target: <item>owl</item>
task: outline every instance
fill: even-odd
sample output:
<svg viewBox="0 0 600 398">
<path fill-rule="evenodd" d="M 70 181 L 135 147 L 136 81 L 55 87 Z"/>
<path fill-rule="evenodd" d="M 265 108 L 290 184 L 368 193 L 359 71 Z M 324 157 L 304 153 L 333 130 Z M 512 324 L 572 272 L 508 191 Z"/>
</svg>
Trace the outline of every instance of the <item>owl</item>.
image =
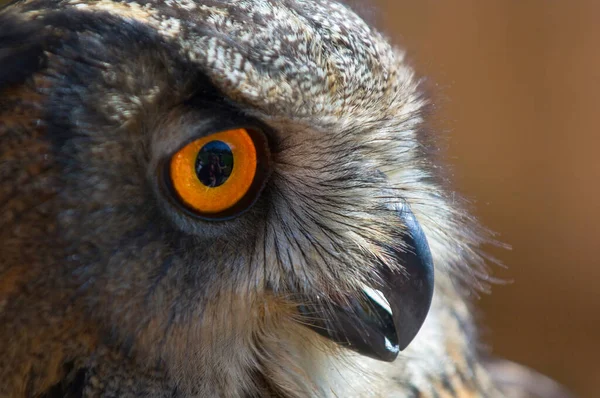
<svg viewBox="0 0 600 398">
<path fill-rule="evenodd" d="M 422 128 L 428 103 L 418 78 L 399 50 L 345 4 L 331 0 L 19 0 L 0 10 L 0 397 L 434 397 L 567 396 L 544 377 L 507 363 L 489 360 L 478 338 L 470 298 L 491 282 L 480 247 L 490 236 L 472 220 L 446 183 L 435 157 L 435 140 Z"/>
</svg>

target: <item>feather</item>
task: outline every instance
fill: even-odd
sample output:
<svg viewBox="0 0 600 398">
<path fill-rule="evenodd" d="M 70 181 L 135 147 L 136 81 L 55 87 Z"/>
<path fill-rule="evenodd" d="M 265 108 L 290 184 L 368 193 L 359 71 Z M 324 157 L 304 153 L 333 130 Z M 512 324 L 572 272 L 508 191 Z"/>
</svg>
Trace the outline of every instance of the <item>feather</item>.
<svg viewBox="0 0 600 398">
<path fill-rule="evenodd" d="M 533 370 L 510 361 L 499 359 L 495 359 L 486 361 L 485 365 L 492 378 L 506 397 L 517 398 L 573 398 L 574 396 L 563 386 L 551 379 Z"/>
</svg>

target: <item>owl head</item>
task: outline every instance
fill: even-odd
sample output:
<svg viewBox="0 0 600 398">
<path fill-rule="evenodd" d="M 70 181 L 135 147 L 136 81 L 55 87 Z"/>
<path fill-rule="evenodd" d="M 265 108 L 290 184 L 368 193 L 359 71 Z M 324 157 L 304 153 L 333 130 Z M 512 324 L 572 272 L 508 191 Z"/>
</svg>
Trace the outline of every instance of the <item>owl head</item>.
<svg viewBox="0 0 600 398">
<path fill-rule="evenodd" d="M 345 5 L 332 1 L 98 1 L 31 0 L 17 3 L 0 13 L 0 121 L 2 164 L 2 273 L 15 272 L 23 303 L 7 300 L 4 315 L 55 320 L 40 323 L 39 333 L 66 324 L 76 344 L 61 351 L 63 357 L 80 358 L 102 345 L 116 347 L 150 366 L 160 363 L 178 373 L 192 366 L 195 374 L 292 356 L 289 341 L 331 352 L 350 350 L 389 362 L 411 343 L 427 316 L 435 289 L 444 290 L 451 280 L 473 282 L 476 272 L 464 264 L 482 264 L 475 250 L 480 238 L 464 227 L 467 218 L 441 186 L 421 129 L 424 105 L 418 80 L 400 52 Z"/>
</svg>

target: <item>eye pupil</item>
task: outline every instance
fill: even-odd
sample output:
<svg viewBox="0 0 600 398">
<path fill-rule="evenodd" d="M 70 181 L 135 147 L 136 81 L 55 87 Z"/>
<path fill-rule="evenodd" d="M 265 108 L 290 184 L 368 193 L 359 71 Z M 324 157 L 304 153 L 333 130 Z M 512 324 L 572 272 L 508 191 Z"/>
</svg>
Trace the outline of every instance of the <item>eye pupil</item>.
<svg viewBox="0 0 600 398">
<path fill-rule="evenodd" d="M 215 140 L 209 142 L 203 146 L 198 152 L 195 164 L 196 175 L 201 183 L 208 187 L 217 187 L 225 183 L 229 178 L 232 172 L 234 164 L 234 158 L 232 150 L 224 141 Z"/>
</svg>

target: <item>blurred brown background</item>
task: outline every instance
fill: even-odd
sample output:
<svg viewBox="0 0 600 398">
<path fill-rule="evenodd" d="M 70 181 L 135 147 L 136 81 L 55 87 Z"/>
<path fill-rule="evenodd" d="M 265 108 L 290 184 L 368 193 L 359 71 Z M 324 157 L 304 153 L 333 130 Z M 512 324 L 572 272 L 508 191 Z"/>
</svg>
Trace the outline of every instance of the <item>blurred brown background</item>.
<svg viewBox="0 0 600 398">
<path fill-rule="evenodd" d="M 515 280 L 512 284 L 494 287 L 492 295 L 481 297 L 483 336 L 492 345 L 495 353 L 531 366 L 562 382 L 583 397 L 600 396 L 600 279 L 600 164 L 597 153 L 600 149 L 600 135 L 597 127 L 600 115 L 600 2 L 595 0 L 570 2 L 541 0 L 511 1 L 377 0 L 381 7 L 380 22 L 395 42 L 405 47 L 419 74 L 428 78 L 430 90 L 437 107 L 433 123 L 441 133 L 450 136 L 445 142 L 447 161 L 453 168 L 453 177 L 458 191 L 474 201 L 473 210 L 485 225 L 499 233 L 499 239 L 511 245 L 513 251 L 491 250 L 508 268 L 495 268 L 495 276 Z"/>
<path fill-rule="evenodd" d="M 428 78 L 430 90 L 437 107 L 433 122 L 440 132 L 450 137 L 446 142 L 448 160 L 458 190 L 474 201 L 474 211 L 484 224 L 499 233 L 499 239 L 513 246 L 513 251 L 491 250 L 509 269 L 494 269 L 497 277 L 515 280 L 513 284 L 495 287 L 492 295 L 481 297 L 483 336 L 493 347 L 496 354 L 531 366 L 562 382 L 583 397 L 600 397 L 600 341 L 600 290 L 596 286 L 600 278 L 600 262 L 598 258 L 600 214 L 600 164 L 595 155 L 600 148 L 597 120 L 600 116 L 600 2 L 595 0 L 573 2 L 540 0 L 504 1 L 375 0 L 382 7 L 379 16 L 382 26 L 395 42 L 405 47 L 419 74 Z"/>
</svg>

